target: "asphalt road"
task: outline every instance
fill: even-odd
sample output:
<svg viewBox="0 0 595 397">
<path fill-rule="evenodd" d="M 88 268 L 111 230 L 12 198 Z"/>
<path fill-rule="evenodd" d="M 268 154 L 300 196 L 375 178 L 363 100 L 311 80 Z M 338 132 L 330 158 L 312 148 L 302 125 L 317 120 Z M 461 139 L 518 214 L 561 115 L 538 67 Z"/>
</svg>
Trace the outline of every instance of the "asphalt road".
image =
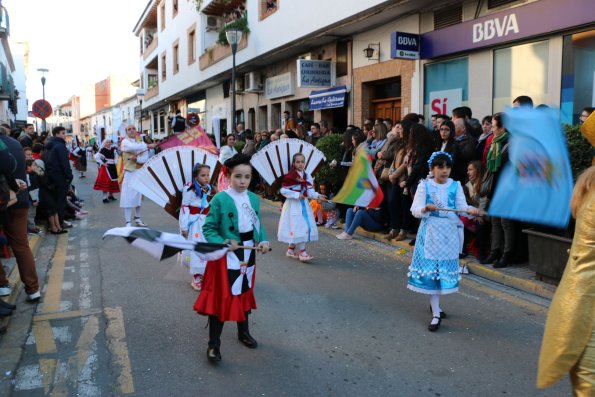
<svg viewBox="0 0 595 397">
<path fill-rule="evenodd" d="M 192 310 L 197 293 L 190 288 L 190 274 L 173 259 L 159 262 L 129 246 L 123 239 L 100 239 L 106 229 L 125 224 L 118 203 L 103 204 L 99 194 L 91 190 L 95 173 L 93 169 L 84 180 L 75 180 L 90 212 L 87 220 L 77 222 L 71 233 L 64 237 L 44 236 L 38 254 L 38 266 L 45 281 L 43 302 L 35 308 L 21 303 L 7 334 L 0 343 L 0 353 L 23 349 L 15 373 L 4 374 L 3 385 L 9 384 L 11 396 L 110 396 L 114 395 L 157 396 L 561 396 L 571 395 L 568 379 L 546 391 L 535 389 L 536 366 L 547 307 L 544 300 L 466 275 L 460 293 L 442 298 L 442 308 L 449 315 L 436 334 L 426 330 L 431 317 L 428 297 L 406 290 L 406 276 L 409 257 L 396 255 L 395 248 L 365 240 L 338 241 L 334 231 L 321 231 L 319 240 L 307 248 L 316 259 L 307 264 L 285 257 L 285 246 L 275 240 L 279 208 L 263 202 L 263 220 L 274 251 L 257 259 L 256 297 L 258 308 L 250 318 L 251 334 L 260 342 L 256 350 L 247 349 L 237 341 L 235 324 L 226 324 L 222 337 L 222 362 L 215 367 L 206 361 L 207 321 Z M 166 231 L 176 231 L 177 221 L 146 199 L 143 205 L 143 218 L 150 227 Z"/>
</svg>

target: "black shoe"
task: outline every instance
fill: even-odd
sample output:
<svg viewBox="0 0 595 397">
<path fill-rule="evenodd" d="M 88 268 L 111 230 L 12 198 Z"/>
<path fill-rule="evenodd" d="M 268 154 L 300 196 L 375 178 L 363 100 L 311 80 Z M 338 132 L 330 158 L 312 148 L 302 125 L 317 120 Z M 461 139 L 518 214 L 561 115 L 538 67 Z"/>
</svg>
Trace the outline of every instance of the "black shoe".
<svg viewBox="0 0 595 397">
<path fill-rule="evenodd" d="M 0 307 L 0 317 L 6 317 L 12 315 L 13 311 L 11 309 L 3 307 Z"/>
<path fill-rule="evenodd" d="M 437 317 L 433 317 L 433 319 L 436 318 L 438 319 L 438 323 L 434 324 L 430 323 L 428 327 L 428 329 L 430 332 L 434 332 L 438 330 L 440 326 L 441 322 L 441 318 Z"/>
<path fill-rule="evenodd" d="M 248 333 L 240 333 L 242 334 L 238 334 L 238 340 L 242 343 L 247 347 L 252 349 L 257 347 L 257 341 Z"/>
<path fill-rule="evenodd" d="M 108 199 L 103 199 L 103 201 L 102 199 L 103 203 L 109 203 L 110 200 Z"/>
<path fill-rule="evenodd" d="M 480 264 L 492 264 L 498 261 L 500 257 L 501 256 L 497 253 L 492 252 L 488 257 L 481 261 L 480 260 Z"/>
<path fill-rule="evenodd" d="M 54 234 L 55 235 L 68 233 L 68 230 L 64 229 L 62 229 L 58 231 L 51 231 L 50 229 L 50 234 Z"/>
<path fill-rule="evenodd" d="M 112 201 L 116 201 L 118 199 L 113 196 L 109 196 L 108 199 Z"/>
<path fill-rule="evenodd" d="M 411 246 L 415 246 L 416 238 L 413 238 L 408 244 Z"/>
<path fill-rule="evenodd" d="M 208 347 L 207 352 L 207 358 L 210 362 L 215 363 L 221 361 L 222 358 L 220 352 L 219 348 L 215 347 Z"/>
<path fill-rule="evenodd" d="M 493 266 L 495 268 L 504 268 L 510 265 L 510 259 L 511 255 L 507 254 L 504 254 L 501 259 L 494 263 Z"/>
<path fill-rule="evenodd" d="M 16 305 L 12 304 L 9 303 L 4 301 L 5 300 L 0 299 L 0 308 L 6 308 L 11 310 L 15 310 L 16 309 Z"/>
<path fill-rule="evenodd" d="M 445 312 L 441 311 L 440 313 L 440 317 L 441 319 L 445 319 L 447 318 L 447 314 Z M 430 305 L 430 311 L 432 314 L 432 309 Z"/>
</svg>

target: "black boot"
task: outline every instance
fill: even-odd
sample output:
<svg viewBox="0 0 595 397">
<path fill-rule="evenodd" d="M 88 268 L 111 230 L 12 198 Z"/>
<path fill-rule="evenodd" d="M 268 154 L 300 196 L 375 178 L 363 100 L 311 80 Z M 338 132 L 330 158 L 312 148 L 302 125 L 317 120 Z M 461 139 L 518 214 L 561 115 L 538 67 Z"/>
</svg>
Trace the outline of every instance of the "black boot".
<svg viewBox="0 0 595 397">
<path fill-rule="evenodd" d="M 489 256 L 480 262 L 480 264 L 493 264 L 499 260 L 500 258 L 500 254 L 496 252 L 491 252 Z"/>
<path fill-rule="evenodd" d="M 512 255 L 509 253 L 504 253 L 501 259 L 495 263 L 493 265 L 494 268 L 504 268 L 510 265 L 511 263 L 511 259 Z"/>
<path fill-rule="evenodd" d="M 257 341 L 251 336 L 249 332 L 248 313 L 246 313 L 246 320 L 242 322 L 237 322 L 238 334 L 238 340 L 247 347 L 252 349 L 257 347 Z"/>
<path fill-rule="evenodd" d="M 207 358 L 210 362 L 215 363 L 221 361 L 222 358 L 220 353 L 220 349 L 217 347 L 208 347 L 207 352 Z"/>
</svg>

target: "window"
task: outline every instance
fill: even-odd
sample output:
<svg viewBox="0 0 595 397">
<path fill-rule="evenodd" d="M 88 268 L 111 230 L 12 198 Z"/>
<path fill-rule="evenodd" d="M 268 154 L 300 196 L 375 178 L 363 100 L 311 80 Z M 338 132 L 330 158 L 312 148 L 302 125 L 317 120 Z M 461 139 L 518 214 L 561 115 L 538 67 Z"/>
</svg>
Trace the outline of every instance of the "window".
<svg viewBox="0 0 595 397">
<path fill-rule="evenodd" d="M 271 15 L 277 11 L 279 6 L 279 1 L 281 0 L 259 0 L 259 20 L 261 20 Z"/>
<path fill-rule="evenodd" d="M 163 31 L 164 30 L 166 26 L 165 21 L 165 0 L 164 0 L 160 6 L 161 27 L 161 31 Z"/>
<path fill-rule="evenodd" d="M 595 107 L 595 29 L 590 31 L 582 32 L 564 37 L 563 45 L 562 68 L 561 117 L 562 123 L 571 124 L 578 124 L 580 113 L 584 107 Z"/>
<path fill-rule="evenodd" d="M 439 29 L 458 24 L 462 22 L 462 5 L 460 4 L 455 6 L 441 9 L 434 11 L 434 30 Z"/>
<path fill-rule="evenodd" d="M 166 79 L 166 55 L 164 52 L 161 56 L 161 81 L 165 81 Z"/>
<path fill-rule="evenodd" d="M 549 41 L 542 41 L 502 49 L 494 51 L 494 62 L 493 113 L 499 112 L 512 105 L 512 100 L 521 95 L 527 95 L 531 97 L 535 105 L 547 103 L 548 94 L 548 75 Z"/>
<path fill-rule="evenodd" d="M 174 18 L 178 13 L 178 0 L 172 0 L 172 18 Z"/>
<path fill-rule="evenodd" d="M 348 51 L 349 41 L 338 41 L 336 47 L 336 77 L 344 76 L 348 74 Z"/>
<path fill-rule="evenodd" d="M 516 2 L 517 0 L 488 0 L 488 8 L 489 10 L 500 7 L 504 5 Z"/>
<path fill-rule="evenodd" d="M 424 114 L 428 115 L 440 113 L 450 115 L 453 108 L 463 106 L 468 100 L 468 58 L 464 57 L 425 65 L 424 70 Z"/>
<path fill-rule="evenodd" d="M 188 44 L 188 63 L 189 65 L 195 62 L 196 58 L 196 28 L 194 24 L 188 31 L 188 38 L 187 36 Z"/>
<path fill-rule="evenodd" d="M 173 45 L 173 74 L 177 74 L 179 71 L 179 40 L 176 40 Z"/>
</svg>

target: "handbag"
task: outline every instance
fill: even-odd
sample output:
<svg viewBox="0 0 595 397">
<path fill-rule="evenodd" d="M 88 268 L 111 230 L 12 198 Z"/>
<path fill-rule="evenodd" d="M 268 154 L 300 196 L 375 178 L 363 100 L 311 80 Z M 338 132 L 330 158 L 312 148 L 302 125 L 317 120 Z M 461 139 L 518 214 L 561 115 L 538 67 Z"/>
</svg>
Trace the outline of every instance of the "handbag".
<svg viewBox="0 0 595 397">
<path fill-rule="evenodd" d="M 389 181 L 390 172 L 391 168 L 389 167 L 384 167 L 382 170 L 380 177 L 380 181 L 387 182 Z"/>
<path fill-rule="evenodd" d="M 4 210 L 13 205 L 17 202 L 17 197 L 16 193 L 11 189 L 5 176 L 5 175 L 0 174 L 0 210 Z"/>
</svg>

